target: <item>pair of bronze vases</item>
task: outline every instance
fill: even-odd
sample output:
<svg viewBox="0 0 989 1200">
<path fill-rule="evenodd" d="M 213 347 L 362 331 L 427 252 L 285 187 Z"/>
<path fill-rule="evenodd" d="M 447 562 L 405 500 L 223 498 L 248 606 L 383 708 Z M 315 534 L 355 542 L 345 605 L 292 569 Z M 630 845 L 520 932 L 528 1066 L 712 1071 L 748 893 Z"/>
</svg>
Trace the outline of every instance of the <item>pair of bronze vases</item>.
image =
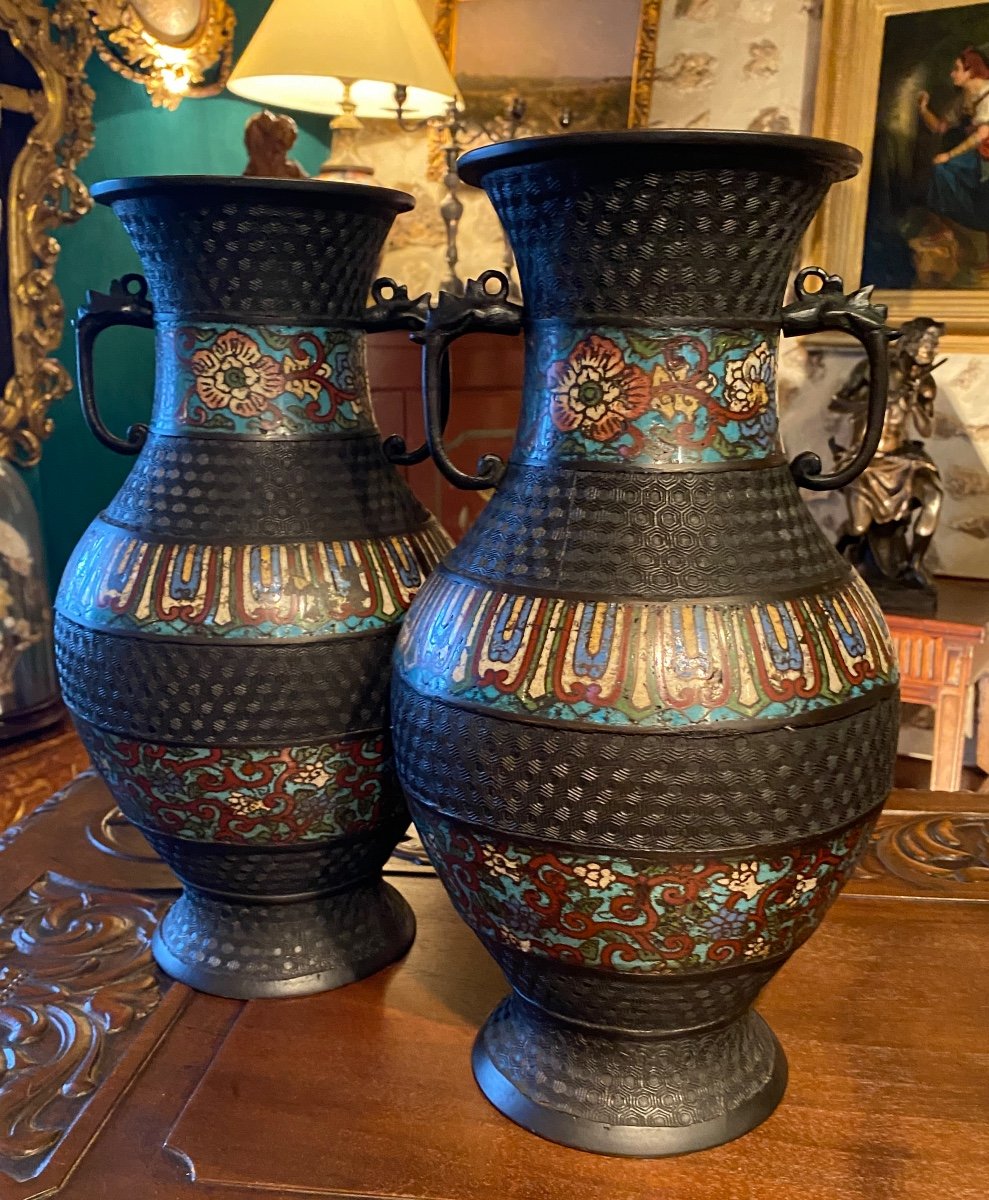
<svg viewBox="0 0 989 1200">
<path fill-rule="evenodd" d="M 382 281 L 365 302 L 386 232 L 409 197 L 365 185 L 176 178 L 120 180 L 94 189 L 124 222 L 146 270 L 91 300 L 79 323 L 81 396 L 96 436 L 139 457 L 122 490 L 89 529 L 67 571 L 57 603 L 60 680 L 84 741 L 119 804 L 186 885 L 155 936 L 155 956 L 169 974 L 203 990 L 240 998 L 302 994 L 355 981 L 403 955 L 414 935 L 413 914 L 380 873 L 411 815 L 455 906 L 508 976 L 514 990 L 479 1032 L 473 1070 L 485 1095 L 515 1122 L 556 1141 L 606 1154 L 663 1155 L 719 1144 L 759 1124 L 783 1096 L 786 1058 L 752 1001 L 814 928 L 853 869 L 889 789 L 897 725 L 897 677 L 883 620 L 867 590 L 818 530 L 797 490 L 839 487 L 866 466 L 882 427 L 886 360 L 885 313 L 816 268 L 798 275 L 795 302 L 780 308 L 796 245 L 830 185 L 855 173 L 860 155 L 846 147 L 804 138 L 688 131 L 533 138 L 481 149 L 462 159 L 462 178 L 485 188 L 512 239 L 525 299 L 524 314 L 494 274 L 431 306 Z M 840 476 L 825 476 L 814 454 L 786 463 L 778 436 L 775 381 L 778 335 L 839 328 L 862 340 L 872 364 L 871 418 L 865 444 Z M 513 334 L 526 330 L 526 379 L 517 439 L 508 466 L 487 455 L 472 476 L 452 465 L 444 447 L 450 341 L 473 328 Z M 120 439 L 102 425 L 93 400 L 91 350 L 97 332 L 115 322 L 155 326 L 159 369 L 153 419 Z M 366 382 L 364 333 L 401 326 L 424 346 L 426 446 L 379 442 Z M 459 487 L 496 489 L 480 518 L 455 550 L 395 469 L 428 457 Z"/>
</svg>

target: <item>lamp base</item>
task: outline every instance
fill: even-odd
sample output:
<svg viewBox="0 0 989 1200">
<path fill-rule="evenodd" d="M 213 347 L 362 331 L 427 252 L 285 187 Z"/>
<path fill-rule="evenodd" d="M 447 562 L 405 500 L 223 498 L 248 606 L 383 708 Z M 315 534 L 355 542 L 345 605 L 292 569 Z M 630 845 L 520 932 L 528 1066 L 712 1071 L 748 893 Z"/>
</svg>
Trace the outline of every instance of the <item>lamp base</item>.
<svg viewBox="0 0 989 1200">
<path fill-rule="evenodd" d="M 330 154 L 320 168 L 315 178 L 326 181 L 339 180 L 355 182 L 367 182 L 374 175 L 374 168 L 363 160 L 360 150 L 359 141 L 363 126 L 356 114 L 355 106 L 350 97 L 350 82 L 346 81 L 341 113 L 330 122 L 330 128 L 332 141 Z"/>
<path fill-rule="evenodd" d="M 366 164 L 342 162 L 330 157 L 323 163 L 318 172 L 313 178 L 317 180 L 330 181 L 368 182 L 372 180 L 374 175 L 374 168 Z"/>
</svg>

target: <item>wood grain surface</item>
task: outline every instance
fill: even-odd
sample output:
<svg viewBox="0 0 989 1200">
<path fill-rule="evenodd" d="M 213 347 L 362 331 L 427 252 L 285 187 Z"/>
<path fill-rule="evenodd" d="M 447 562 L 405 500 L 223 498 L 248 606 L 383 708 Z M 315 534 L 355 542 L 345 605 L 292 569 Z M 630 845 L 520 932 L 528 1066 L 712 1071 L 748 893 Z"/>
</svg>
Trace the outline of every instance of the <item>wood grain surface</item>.
<svg viewBox="0 0 989 1200">
<path fill-rule="evenodd" d="M 65 717 L 55 729 L 23 741 L 0 746 L 0 831 L 12 825 L 47 798 L 64 787 L 80 772 L 89 766 L 88 756 L 69 720 Z"/>
</svg>

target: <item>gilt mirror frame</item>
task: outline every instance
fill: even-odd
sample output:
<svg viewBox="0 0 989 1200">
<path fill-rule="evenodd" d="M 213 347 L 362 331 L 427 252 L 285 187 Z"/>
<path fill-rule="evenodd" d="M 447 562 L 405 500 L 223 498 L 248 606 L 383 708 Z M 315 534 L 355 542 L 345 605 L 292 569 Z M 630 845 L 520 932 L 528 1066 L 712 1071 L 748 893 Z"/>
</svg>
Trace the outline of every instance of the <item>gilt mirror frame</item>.
<svg viewBox="0 0 989 1200">
<path fill-rule="evenodd" d="M 37 90 L 0 86 L 0 107 L 30 113 L 35 121 L 12 167 L 4 208 L 6 217 L 1 234 L 7 238 L 9 262 L 8 287 L 13 370 L 0 399 L 0 456 L 30 467 L 40 460 L 42 442 L 52 430 L 48 407 L 70 390 L 73 381 L 62 364 L 51 356 L 62 340 L 65 318 L 64 305 L 53 276 L 60 248 L 54 234 L 61 226 L 81 218 L 93 205 L 88 192 L 75 173 L 76 167 L 93 146 L 93 94 L 85 79 L 85 65 L 93 49 L 94 35 L 84 0 L 60 0 L 51 10 L 39 0 L 0 0 L 0 28 L 8 34 L 15 49 L 31 64 L 41 84 Z"/>
<path fill-rule="evenodd" d="M 233 39 L 236 18 L 228 0 L 84 0 L 98 33 L 95 47 L 101 59 L 113 70 L 144 86 L 153 105 L 173 109 L 185 98 L 202 98 L 218 94 L 226 84 L 232 67 Z"/>
<path fill-rule="evenodd" d="M 153 104 L 172 109 L 183 99 L 216 94 L 224 85 L 231 67 L 235 16 L 227 0 L 187 0 L 197 6 L 194 27 L 155 27 L 141 14 L 149 9 L 181 14 L 181 0 L 57 0 L 50 8 L 41 0 L 0 0 L 0 27 L 36 72 L 40 86 L 34 91 L 0 84 L 0 108 L 31 114 L 34 122 L 12 168 L 0 231 L 7 241 L 9 264 L 8 289 L 13 370 L 0 395 L 0 456 L 30 467 L 40 461 L 42 444 L 53 428 L 48 408 L 71 390 L 74 380 L 54 355 L 66 329 L 64 304 L 54 278 L 59 249 L 56 232 L 89 212 L 93 202 L 75 170 L 94 144 L 93 92 L 86 80 L 86 65 L 94 50 L 115 70 L 146 88 Z"/>
</svg>

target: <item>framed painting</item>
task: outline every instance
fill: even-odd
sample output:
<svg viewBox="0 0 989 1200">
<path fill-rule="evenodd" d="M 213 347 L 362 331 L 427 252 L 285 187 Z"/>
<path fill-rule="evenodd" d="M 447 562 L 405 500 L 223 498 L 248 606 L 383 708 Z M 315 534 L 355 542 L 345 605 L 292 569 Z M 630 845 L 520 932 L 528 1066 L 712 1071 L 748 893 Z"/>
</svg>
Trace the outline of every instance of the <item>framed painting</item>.
<svg viewBox="0 0 989 1200">
<path fill-rule="evenodd" d="M 865 156 L 860 176 L 833 189 L 810 234 L 809 259 L 843 275 L 847 285 L 876 284 L 876 298 L 889 306 L 892 323 L 927 314 L 945 321 L 947 348 L 989 351 L 989 4 L 983 0 L 830 0 L 825 11 L 814 133 L 855 145 Z"/>
<path fill-rule="evenodd" d="M 514 93 L 526 102 L 525 133 L 546 133 L 569 129 L 617 129 L 648 124 L 660 0 L 529 0 L 436 0 L 434 26 L 437 40 L 458 80 L 468 114 L 485 127 L 496 122 Z"/>
</svg>

